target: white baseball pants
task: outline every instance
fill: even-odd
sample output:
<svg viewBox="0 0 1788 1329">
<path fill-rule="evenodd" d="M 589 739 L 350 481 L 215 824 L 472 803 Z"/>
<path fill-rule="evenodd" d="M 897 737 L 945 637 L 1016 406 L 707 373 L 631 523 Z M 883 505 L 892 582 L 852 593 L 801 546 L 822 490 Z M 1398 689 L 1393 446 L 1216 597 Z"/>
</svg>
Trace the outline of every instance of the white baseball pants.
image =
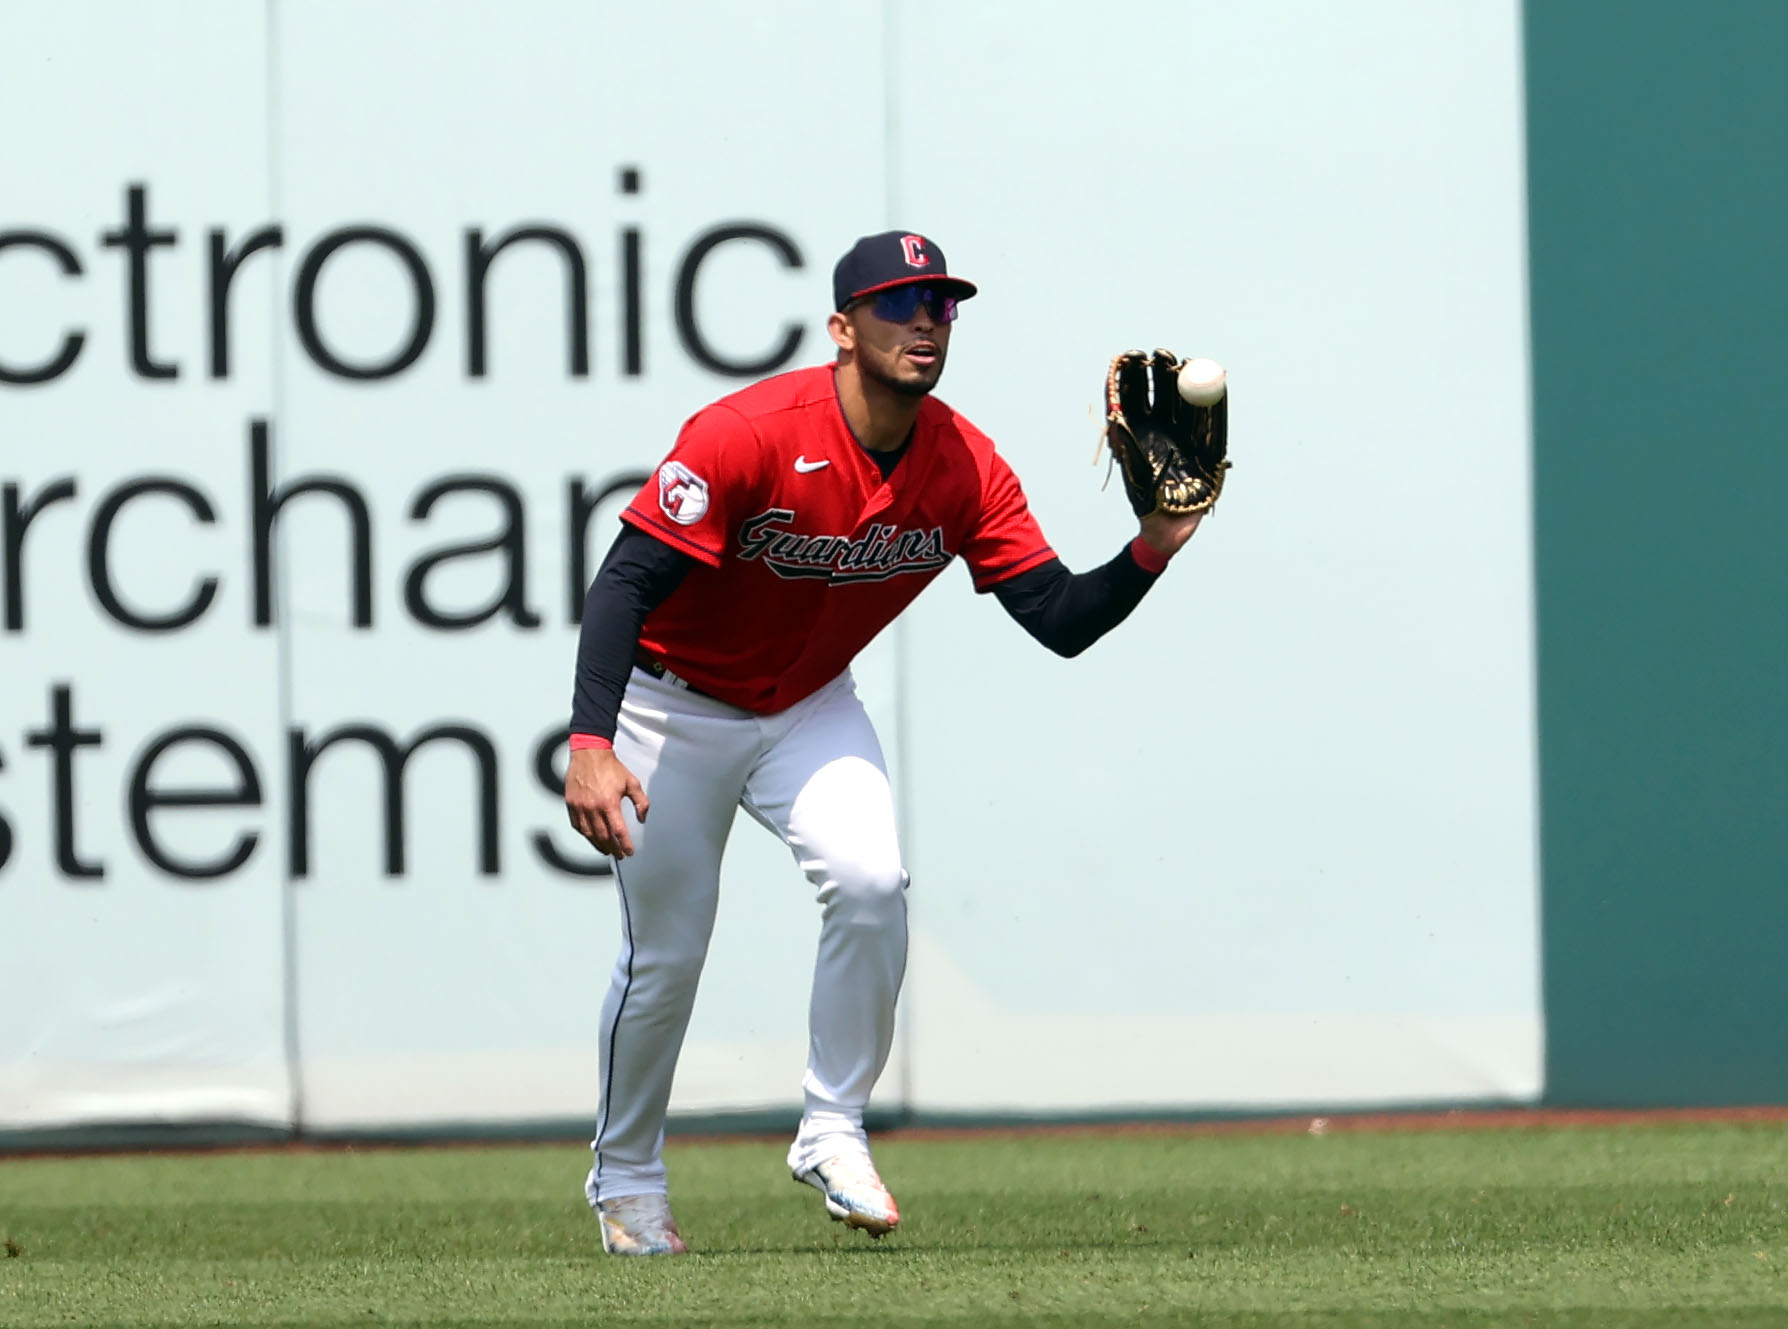
<svg viewBox="0 0 1788 1329">
<path fill-rule="evenodd" d="M 645 788 L 651 807 L 643 825 L 624 804 L 636 852 L 615 864 L 624 940 L 602 1009 L 599 1058 L 601 1100 L 587 1192 L 590 1201 L 665 1192 L 664 1127 L 674 1074 L 716 915 L 722 851 L 740 805 L 787 844 L 817 893 L 823 919 L 812 988 L 803 1118 L 788 1162 L 801 1171 L 863 1135 L 862 1114 L 891 1051 L 896 1001 L 907 955 L 906 882 L 896 835 L 893 798 L 880 745 L 848 672 L 782 713 L 764 716 L 744 711 L 635 668 L 622 705 L 614 750 Z"/>
</svg>

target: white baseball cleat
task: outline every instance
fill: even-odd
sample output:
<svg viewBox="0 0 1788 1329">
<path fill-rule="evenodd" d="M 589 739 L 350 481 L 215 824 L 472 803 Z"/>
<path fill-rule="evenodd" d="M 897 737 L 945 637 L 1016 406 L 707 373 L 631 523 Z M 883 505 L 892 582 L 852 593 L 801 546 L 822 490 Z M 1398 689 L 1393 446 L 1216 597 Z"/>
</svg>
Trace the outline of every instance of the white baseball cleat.
<svg viewBox="0 0 1788 1329">
<path fill-rule="evenodd" d="M 879 1238 L 898 1227 L 900 1219 L 897 1203 L 882 1181 L 867 1151 L 838 1153 L 805 1171 L 794 1172 L 795 1179 L 821 1191 L 829 1214 L 835 1220 Z"/>
<path fill-rule="evenodd" d="M 601 1201 L 597 1207 L 604 1249 L 610 1254 L 643 1256 L 687 1253 L 687 1247 L 680 1235 L 666 1197 L 658 1194 L 647 1194 Z"/>
</svg>

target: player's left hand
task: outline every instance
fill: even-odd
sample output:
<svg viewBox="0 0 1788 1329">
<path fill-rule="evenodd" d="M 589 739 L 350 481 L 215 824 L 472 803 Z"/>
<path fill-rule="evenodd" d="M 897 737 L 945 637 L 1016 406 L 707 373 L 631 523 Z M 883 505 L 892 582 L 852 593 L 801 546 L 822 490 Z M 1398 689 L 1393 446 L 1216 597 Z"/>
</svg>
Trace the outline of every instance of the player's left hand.
<svg viewBox="0 0 1788 1329">
<path fill-rule="evenodd" d="M 1210 510 L 1222 492 L 1225 473 L 1229 468 L 1227 422 L 1229 400 L 1221 368 L 1212 362 L 1203 367 L 1216 371 L 1215 390 L 1220 394 L 1207 403 L 1186 396 L 1179 378 L 1190 365 L 1170 350 L 1158 349 L 1151 354 L 1136 350 L 1124 352 L 1112 358 L 1106 373 L 1106 414 L 1103 442 L 1122 475 L 1126 496 L 1138 518 L 1162 512 L 1186 516 Z M 1207 388 L 1195 383 L 1196 395 L 1203 398 Z"/>
<path fill-rule="evenodd" d="M 1166 557 L 1172 557 L 1185 545 L 1197 529 L 1205 514 L 1201 512 L 1177 516 L 1158 511 L 1141 518 L 1141 536 L 1152 549 Z"/>
</svg>

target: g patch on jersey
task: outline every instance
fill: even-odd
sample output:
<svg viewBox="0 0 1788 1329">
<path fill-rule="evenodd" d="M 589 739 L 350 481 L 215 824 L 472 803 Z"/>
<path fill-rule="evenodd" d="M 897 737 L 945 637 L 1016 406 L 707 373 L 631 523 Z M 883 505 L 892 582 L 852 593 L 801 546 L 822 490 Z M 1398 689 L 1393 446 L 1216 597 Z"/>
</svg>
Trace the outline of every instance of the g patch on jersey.
<svg viewBox="0 0 1788 1329">
<path fill-rule="evenodd" d="M 659 488 L 659 504 L 663 512 L 673 521 L 681 525 L 693 525 L 701 519 L 709 507 L 709 488 L 707 482 L 679 461 L 671 460 L 663 463 L 658 472 Z"/>
</svg>

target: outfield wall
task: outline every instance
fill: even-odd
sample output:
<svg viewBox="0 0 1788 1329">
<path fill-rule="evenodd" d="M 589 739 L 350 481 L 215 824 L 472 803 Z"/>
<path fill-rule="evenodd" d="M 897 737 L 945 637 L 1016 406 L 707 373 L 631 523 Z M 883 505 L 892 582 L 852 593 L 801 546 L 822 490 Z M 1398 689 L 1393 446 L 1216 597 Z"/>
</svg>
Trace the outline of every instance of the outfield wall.
<svg viewBox="0 0 1788 1329">
<path fill-rule="evenodd" d="M 699 24 L 633 4 L 486 6 L 214 3 L 131 10 L 93 2 L 7 12 L 0 73 L 12 135 L 0 197 L 0 612 L 0 1129 L 225 1120 L 333 1131 L 585 1119 L 595 1107 L 595 1017 L 618 935 L 609 877 L 565 827 L 554 789 L 581 595 L 626 495 L 697 406 L 766 372 L 825 359 L 830 262 L 856 235 L 895 224 L 928 230 L 984 294 L 965 310 L 941 393 L 1000 440 L 1064 560 L 1086 568 L 1125 542 L 1133 521 L 1090 461 L 1105 358 L 1128 345 L 1167 345 L 1231 365 L 1236 466 L 1221 511 L 1130 623 L 1075 662 L 1047 656 L 953 571 L 863 657 L 857 673 L 899 784 L 915 934 L 898 1047 L 877 1106 L 923 1113 L 1068 1113 L 1535 1100 L 1542 1088 L 1519 15 L 1513 3 L 1203 3 L 1162 43 L 1157 10 L 1073 4 L 713 6 Z M 690 1114 L 797 1105 L 815 908 L 784 850 L 744 820 L 727 859 L 721 916 L 673 1107 Z"/>
<path fill-rule="evenodd" d="M 1683 15 L 1657 0 L 1532 4 L 1527 17 L 1531 146 L 1541 730 L 1545 777 L 1545 953 L 1549 1097 L 1562 1104 L 1788 1104 L 1788 705 L 1788 556 L 1779 497 L 1788 486 L 1781 385 L 1788 338 L 1788 190 L 1780 165 L 1788 151 L 1788 93 L 1775 56 L 1788 42 L 1788 8 L 1769 4 L 1725 4 Z"/>
</svg>

